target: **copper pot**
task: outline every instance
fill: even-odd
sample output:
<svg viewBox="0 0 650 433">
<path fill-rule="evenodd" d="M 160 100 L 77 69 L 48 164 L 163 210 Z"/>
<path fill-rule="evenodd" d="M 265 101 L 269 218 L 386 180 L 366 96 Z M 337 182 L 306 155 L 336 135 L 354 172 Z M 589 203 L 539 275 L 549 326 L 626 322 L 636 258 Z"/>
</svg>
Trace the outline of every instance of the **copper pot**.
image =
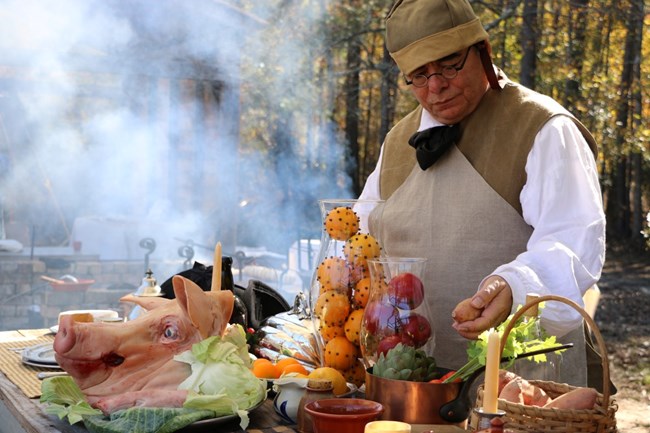
<svg viewBox="0 0 650 433">
<path fill-rule="evenodd" d="M 440 408 L 457 399 L 464 383 L 432 383 L 387 379 L 376 376 L 366 370 L 366 398 L 380 403 L 385 407 L 381 419 L 401 421 L 411 424 L 453 424 L 464 427 L 467 420 L 451 422 L 440 415 Z"/>
</svg>

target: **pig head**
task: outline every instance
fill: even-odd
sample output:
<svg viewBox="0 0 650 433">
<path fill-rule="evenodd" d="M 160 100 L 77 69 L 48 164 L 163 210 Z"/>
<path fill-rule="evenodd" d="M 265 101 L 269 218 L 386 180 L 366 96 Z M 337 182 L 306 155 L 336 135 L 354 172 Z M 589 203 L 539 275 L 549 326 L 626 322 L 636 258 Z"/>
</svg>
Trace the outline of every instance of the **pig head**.
<svg viewBox="0 0 650 433">
<path fill-rule="evenodd" d="M 193 344 L 213 335 L 223 335 L 233 310 L 234 296 L 232 292 L 225 290 L 205 292 L 193 282 L 180 276 L 173 276 L 173 287 L 176 298 L 171 299 L 126 295 L 120 301 L 132 302 L 141 306 L 146 312 L 134 320 L 122 323 L 87 323 L 75 322 L 72 316 L 62 316 L 54 343 L 55 357 L 61 368 L 70 374 L 92 406 L 102 409 L 106 413 L 131 406 L 180 407 L 185 399 L 185 391 L 177 391 L 178 385 L 191 374 L 190 365 L 172 360 L 175 355 L 190 349 Z"/>
</svg>

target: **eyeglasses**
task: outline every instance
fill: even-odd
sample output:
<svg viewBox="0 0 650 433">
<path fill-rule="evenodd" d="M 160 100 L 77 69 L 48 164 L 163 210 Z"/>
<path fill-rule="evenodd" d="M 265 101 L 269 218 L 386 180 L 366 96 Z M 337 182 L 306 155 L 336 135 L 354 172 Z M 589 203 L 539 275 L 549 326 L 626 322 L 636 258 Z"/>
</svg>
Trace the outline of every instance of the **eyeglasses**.
<svg viewBox="0 0 650 433">
<path fill-rule="evenodd" d="M 465 64 L 468 57 L 469 52 L 472 47 L 470 46 L 467 51 L 462 61 L 458 66 L 454 66 L 450 65 L 444 66 L 440 72 L 435 72 L 429 75 L 421 74 L 415 74 L 410 81 L 404 76 L 405 81 L 407 85 L 412 85 L 416 87 L 421 88 L 427 86 L 429 79 L 434 76 L 441 76 L 449 80 L 455 78 L 460 70 L 462 70 Z"/>
</svg>

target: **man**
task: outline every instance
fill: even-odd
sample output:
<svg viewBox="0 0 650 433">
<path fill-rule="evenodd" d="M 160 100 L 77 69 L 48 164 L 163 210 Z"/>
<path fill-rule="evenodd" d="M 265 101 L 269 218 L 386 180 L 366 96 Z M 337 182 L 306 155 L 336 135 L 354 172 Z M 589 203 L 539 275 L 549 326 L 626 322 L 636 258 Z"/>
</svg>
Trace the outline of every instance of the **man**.
<svg viewBox="0 0 650 433">
<path fill-rule="evenodd" d="M 456 369 L 466 362 L 467 338 L 476 338 L 481 332 L 502 322 L 524 302 L 527 293 L 562 295 L 582 305 L 583 293 L 599 280 L 605 255 L 605 221 L 595 159 L 596 145 L 586 128 L 554 100 L 513 83 L 491 63 L 489 37 L 466 0 L 397 0 L 386 18 L 386 45 L 420 106 L 395 125 L 385 139 L 376 170 L 370 175 L 360 198 L 386 200 L 370 215 L 370 229 L 388 256 L 416 256 L 428 258 L 425 280 L 436 339 L 434 355 L 440 365 Z M 565 353 L 560 381 L 582 386 L 587 383 L 581 315 L 563 303 L 548 302 L 543 311 L 543 325 L 548 332 L 574 341 L 576 346 Z M 455 307 L 463 298 L 471 298 L 471 307 Z M 479 315 L 473 320 L 460 319 L 468 312 Z"/>
</svg>

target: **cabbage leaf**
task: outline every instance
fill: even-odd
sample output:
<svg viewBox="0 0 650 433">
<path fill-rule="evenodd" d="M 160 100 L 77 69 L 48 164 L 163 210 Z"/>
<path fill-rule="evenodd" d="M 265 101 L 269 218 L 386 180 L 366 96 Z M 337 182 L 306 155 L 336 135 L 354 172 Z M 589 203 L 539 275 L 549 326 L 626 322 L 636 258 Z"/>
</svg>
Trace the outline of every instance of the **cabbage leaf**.
<svg viewBox="0 0 650 433">
<path fill-rule="evenodd" d="M 191 351 L 184 352 L 174 357 L 176 361 L 188 363 L 191 367 L 191 375 L 179 385 L 179 389 L 184 389 L 189 391 L 183 407 L 189 408 L 213 410 L 219 416 L 237 413 L 242 421 L 241 426 L 244 430 L 248 423 L 247 410 L 255 406 L 266 398 L 267 389 L 265 380 L 258 379 L 250 370 L 251 362 L 247 349 L 246 338 L 243 328 L 237 325 L 229 327 L 227 333 L 222 337 L 216 336 L 210 337 L 193 346 Z"/>
</svg>

